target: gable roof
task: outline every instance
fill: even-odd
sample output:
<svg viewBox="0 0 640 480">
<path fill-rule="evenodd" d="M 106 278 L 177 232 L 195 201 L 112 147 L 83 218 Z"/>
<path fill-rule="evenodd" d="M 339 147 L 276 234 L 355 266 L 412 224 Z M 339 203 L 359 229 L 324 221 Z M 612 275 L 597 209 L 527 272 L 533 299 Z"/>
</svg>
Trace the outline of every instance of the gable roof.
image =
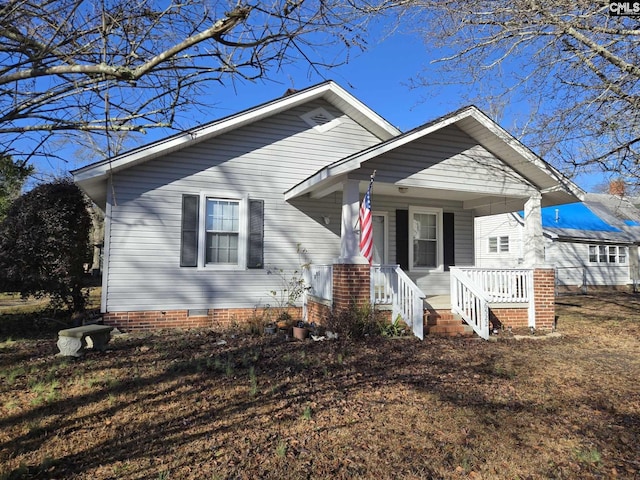
<svg viewBox="0 0 640 480">
<path fill-rule="evenodd" d="M 333 81 L 327 81 L 299 91 L 288 90 L 284 96 L 246 110 L 159 140 L 108 159 L 102 160 L 72 171 L 75 181 L 95 203 L 102 207 L 106 204 L 107 180 L 112 174 L 169 153 L 180 150 L 266 118 L 311 101 L 323 99 L 345 113 L 383 141 L 398 135 L 400 131 Z"/>
<path fill-rule="evenodd" d="M 582 197 L 584 192 L 489 118 L 475 106 L 468 106 L 402 134 L 331 164 L 298 184 L 285 193 L 285 198 L 290 199 L 315 190 L 320 190 L 331 183 L 336 176 L 347 174 L 361 167 L 364 162 L 449 126 L 454 125 L 512 168 L 533 186 L 542 192 L 544 204 L 558 204 L 572 202 Z"/>
</svg>

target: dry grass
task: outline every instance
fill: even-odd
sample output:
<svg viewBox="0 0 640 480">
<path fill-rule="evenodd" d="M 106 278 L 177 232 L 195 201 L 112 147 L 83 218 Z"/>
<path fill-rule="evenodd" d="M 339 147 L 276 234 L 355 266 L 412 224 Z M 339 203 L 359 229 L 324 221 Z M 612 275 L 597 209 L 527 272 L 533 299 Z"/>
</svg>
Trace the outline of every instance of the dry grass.
<svg viewBox="0 0 640 480">
<path fill-rule="evenodd" d="M 365 341 L 295 342 L 273 337 L 231 336 L 212 331 L 169 332 L 115 336 L 107 353 L 90 352 L 81 361 L 56 357 L 55 333 L 44 331 L 33 338 L 0 338 L 0 478 L 95 479 L 249 479 L 352 478 L 457 479 L 638 478 L 640 474 L 640 297 L 618 294 L 607 297 L 562 297 L 558 305 L 560 338 L 519 340 L 504 338 L 496 342 L 459 339 L 397 339 L 371 338 Z M 5 314 L 0 323 L 12 320 Z"/>
</svg>

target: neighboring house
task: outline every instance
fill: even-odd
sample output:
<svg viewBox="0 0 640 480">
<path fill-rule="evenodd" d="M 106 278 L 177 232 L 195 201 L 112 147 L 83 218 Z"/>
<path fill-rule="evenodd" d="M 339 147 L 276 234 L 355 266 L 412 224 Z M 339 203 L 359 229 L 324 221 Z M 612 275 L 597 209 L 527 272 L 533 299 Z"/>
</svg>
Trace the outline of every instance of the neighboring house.
<svg viewBox="0 0 640 480">
<path fill-rule="evenodd" d="M 640 211 L 627 198 L 610 194 L 596 194 L 588 193 L 581 202 L 542 208 L 542 223 L 545 240 L 545 262 L 555 268 L 558 291 L 584 291 L 590 287 L 620 287 L 635 286 L 639 278 L 638 263 L 638 246 L 640 242 Z M 524 262 L 524 222 L 521 211 L 476 218 L 476 267 L 518 267 Z"/>
<path fill-rule="evenodd" d="M 311 263 L 312 296 L 306 302 L 308 318 L 325 318 L 329 310 L 348 308 L 349 304 L 372 301 L 403 317 L 421 337 L 424 308 L 436 309 L 428 299 L 458 291 L 444 309 L 457 311 L 480 332 L 487 332 L 487 297 L 481 294 L 478 318 L 463 308 L 472 304 L 467 295 L 479 295 L 463 285 L 467 274 L 453 267 L 474 264 L 474 217 L 527 209 L 531 249 L 525 255 L 531 270 L 517 275 L 540 285 L 548 270 L 534 270 L 541 261 L 542 234 L 539 219 L 540 205 L 576 202 L 582 192 L 475 107 L 464 108 L 403 134 L 332 81 L 284 96 L 259 106 L 73 171 L 75 181 L 105 213 L 102 307 L 104 322 L 126 329 L 172 326 L 213 326 L 246 319 L 270 301 L 269 292 L 278 287 L 278 279 L 268 273 L 270 265 L 291 273 L 303 263 Z M 371 267 L 358 252 L 358 206 L 375 170 L 373 197 L 375 262 L 389 267 Z M 553 320 L 553 292 L 537 292 L 535 309 L 532 289 L 529 296 L 518 299 L 530 305 L 524 325 L 550 326 Z"/>
</svg>

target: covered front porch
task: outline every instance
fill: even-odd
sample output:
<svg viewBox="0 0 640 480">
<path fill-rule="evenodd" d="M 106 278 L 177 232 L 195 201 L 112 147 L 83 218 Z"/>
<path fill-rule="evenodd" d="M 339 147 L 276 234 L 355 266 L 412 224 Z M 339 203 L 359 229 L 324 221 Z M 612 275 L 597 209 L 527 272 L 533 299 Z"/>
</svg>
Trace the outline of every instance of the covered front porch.
<svg viewBox="0 0 640 480">
<path fill-rule="evenodd" d="M 415 336 L 423 339 L 425 333 L 464 334 L 463 322 L 481 338 L 488 339 L 492 328 L 509 328 L 552 329 L 554 320 L 554 269 L 485 269 L 472 267 L 451 269 L 450 294 L 427 296 L 406 274 L 398 265 L 372 265 L 369 270 L 369 285 L 367 302 L 382 310 L 388 310 L 392 319 L 400 318 L 411 328 Z M 307 279 L 309 287 L 305 300 L 305 314 L 309 321 L 316 321 L 308 313 L 318 309 L 308 307 L 312 302 L 334 308 L 334 272 L 333 265 L 310 266 Z"/>
<path fill-rule="evenodd" d="M 584 193 L 473 106 L 469 107 L 346 158 L 322 169 L 285 193 L 285 199 L 313 217 L 322 208 L 330 209 L 340 201 L 340 254 L 330 262 L 333 285 L 332 297 L 318 296 L 325 302 L 331 297 L 330 309 L 342 309 L 354 300 L 390 307 L 394 319 L 399 313 L 419 337 L 423 336 L 425 298 L 448 294 L 451 299 L 449 310 L 473 327 L 477 334 L 486 339 L 490 322 L 498 325 L 515 318 L 526 326 L 540 328 L 542 324 L 552 326 L 553 310 L 553 269 L 544 265 L 544 245 L 541 216 L 542 206 L 574 202 Z M 474 221 L 476 217 L 524 210 L 524 250 L 521 269 L 511 271 L 475 269 Z M 372 214 L 379 221 L 374 224 L 374 265 L 370 266 L 359 250 L 360 229 L 359 218 L 360 203 L 374 171 Z M 326 285 L 313 284 L 313 288 L 326 289 Z M 330 216 L 322 216 L 329 225 Z"/>
</svg>

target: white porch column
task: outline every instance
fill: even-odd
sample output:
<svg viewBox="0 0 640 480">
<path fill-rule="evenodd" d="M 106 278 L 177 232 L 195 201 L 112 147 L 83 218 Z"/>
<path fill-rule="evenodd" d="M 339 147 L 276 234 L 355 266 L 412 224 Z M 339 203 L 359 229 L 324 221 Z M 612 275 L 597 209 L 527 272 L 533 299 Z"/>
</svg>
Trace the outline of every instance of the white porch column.
<svg viewBox="0 0 640 480">
<path fill-rule="evenodd" d="M 541 204 L 541 193 L 535 192 L 526 202 L 524 208 L 524 236 L 523 240 L 524 250 L 524 265 L 528 267 L 542 266 L 545 262 L 544 253 L 544 241 L 542 225 Z"/>
<path fill-rule="evenodd" d="M 360 227 L 358 222 L 360 202 L 359 185 L 359 180 L 348 179 L 343 182 L 343 188 L 341 234 L 341 254 L 338 263 L 353 264 L 368 263 L 365 257 L 361 255 L 359 247 L 359 241 Z"/>
</svg>

